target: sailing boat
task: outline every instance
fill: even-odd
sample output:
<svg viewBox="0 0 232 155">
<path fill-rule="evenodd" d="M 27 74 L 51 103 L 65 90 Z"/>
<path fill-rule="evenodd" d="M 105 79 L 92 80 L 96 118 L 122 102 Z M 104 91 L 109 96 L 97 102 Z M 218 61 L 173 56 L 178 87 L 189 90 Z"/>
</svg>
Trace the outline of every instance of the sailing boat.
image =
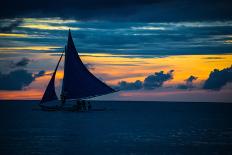
<svg viewBox="0 0 232 155">
<path fill-rule="evenodd" d="M 65 57 L 64 62 L 64 74 L 61 95 L 60 95 L 63 102 L 66 100 L 81 100 L 90 98 L 115 92 L 115 90 L 105 84 L 92 74 L 85 66 L 81 60 L 79 55 L 76 49 L 72 38 L 71 32 L 69 29 L 68 35 L 68 39 L 67 44 L 65 47 L 65 51 L 62 53 L 50 80 L 42 98 L 39 105 L 44 109 L 48 109 L 48 108 L 57 110 L 62 108 L 59 106 L 53 107 L 53 108 L 46 106 L 46 103 L 54 100 L 58 100 L 58 98 L 55 91 L 55 76 L 61 60 L 63 56 Z"/>
</svg>

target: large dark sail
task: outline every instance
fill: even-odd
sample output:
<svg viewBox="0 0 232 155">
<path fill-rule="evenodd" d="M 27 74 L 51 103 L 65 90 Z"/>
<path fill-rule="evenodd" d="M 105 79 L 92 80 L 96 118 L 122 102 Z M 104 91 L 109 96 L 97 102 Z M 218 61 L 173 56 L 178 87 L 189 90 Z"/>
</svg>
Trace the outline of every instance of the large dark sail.
<svg viewBox="0 0 232 155">
<path fill-rule="evenodd" d="M 55 78 L 58 67 L 63 55 L 63 52 L 58 62 L 54 72 L 52 76 L 50 81 L 49 82 L 47 87 L 45 91 L 41 101 L 40 104 L 42 104 L 42 103 L 54 100 L 57 100 L 58 98 L 55 91 Z"/>
<path fill-rule="evenodd" d="M 82 62 L 75 47 L 71 34 L 69 30 L 68 40 L 65 52 L 64 74 L 62 90 L 62 94 L 65 95 L 66 100 L 67 99 L 79 99 L 97 96 L 115 92 L 115 90 L 114 90 L 98 79 L 91 73 L 88 70 Z"/>
</svg>

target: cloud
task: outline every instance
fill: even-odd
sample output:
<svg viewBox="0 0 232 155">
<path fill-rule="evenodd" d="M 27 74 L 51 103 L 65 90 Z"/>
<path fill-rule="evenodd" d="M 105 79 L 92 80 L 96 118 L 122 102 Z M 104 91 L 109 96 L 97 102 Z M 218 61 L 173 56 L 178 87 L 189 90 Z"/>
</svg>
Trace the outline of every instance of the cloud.
<svg viewBox="0 0 232 155">
<path fill-rule="evenodd" d="M 0 34 L 0 46 L 1 46 L 0 50 L 9 50 L 21 52 L 23 50 L 35 52 L 56 52 L 62 48 L 66 40 L 67 32 L 60 29 L 56 29 L 56 27 L 79 28 L 79 31 L 72 31 L 73 37 L 79 52 L 102 53 L 122 54 L 135 55 L 159 55 L 194 54 L 210 54 L 231 53 L 232 44 L 225 44 L 225 40 L 231 40 L 232 21 L 224 21 L 216 22 L 218 21 L 182 22 L 154 22 L 150 23 L 146 22 L 131 22 L 93 21 L 63 20 L 59 18 L 47 18 L 43 19 L 39 18 L 23 18 L 23 23 L 19 26 L 11 33 L 4 33 Z M 43 25 L 49 25 L 53 27 L 52 29 L 48 28 Z M 34 25 L 33 29 L 30 28 L 30 25 Z M 163 30 L 149 30 L 152 29 L 161 29 Z M 9 23 L 13 19 L 8 19 Z M 24 25 L 29 27 L 19 27 Z M 43 30 L 36 28 L 43 28 Z M 0 23 L 2 23 L 1 18 Z"/>
<path fill-rule="evenodd" d="M 228 83 L 231 82 L 232 82 L 232 66 L 228 68 L 226 68 L 221 70 L 215 69 L 211 72 L 208 78 L 205 82 L 203 86 L 203 89 L 218 90 L 219 90 Z"/>
<path fill-rule="evenodd" d="M 132 30 L 166 30 L 166 28 L 165 27 L 161 27 L 149 26 L 144 26 L 140 27 L 131 27 Z"/>
<path fill-rule="evenodd" d="M 2 74 L 4 73 L 0 72 L 0 90 L 21 90 L 25 87 L 31 84 L 36 78 L 46 75 L 51 75 L 49 74 L 45 74 L 45 72 L 46 71 L 42 70 L 35 74 L 28 72 L 27 71 L 23 69 L 18 69 L 20 70 L 15 70 L 7 74 Z"/>
<path fill-rule="evenodd" d="M 186 81 L 186 83 L 185 84 L 181 84 L 176 87 L 179 89 L 190 89 L 194 87 L 193 85 L 193 81 L 197 80 L 199 78 L 197 77 L 192 75 L 184 81 Z"/>
<path fill-rule="evenodd" d="M 144 80 L 144 81 L 137 80 L 134 82 L 121 81 L 116 85 L 112 86 L 114 89 L 119 90 L 136 90 L 144 88 L 144 89 L 151 90 L 160 87 L 162 87 L 163 83 L 166 81 L 173 79 L 173 74 L 174 70 L 171 70 L 165 74 L 163 71 L 157 72 L 156 72 L 152 75 L 147 76 Z"/>
<path fill-rule="evenodd" d="M 195 79 L 196 81 L 198 77 L 192 75 L 184 81 L 188 82 L 186 83 L 192 83 Z"/>
<path fill-rule="evenodd" d="M 60 26 L 54 26 L 46 24 L 36 24 L 32 23 L 34 24 L 23 24 L 20 26 L 18 27 L 23 28 L 35 29 L 44 30 L 64 30 L 66 31 L 70 29 L 73 30 L 80 30 L 80 28 L 76 27 Z"/>
<path fill-rule="evenodd" d="M 39 52 L 44 51 L 42 52 L 47 51 L 54 51 L 58 49 L 62 49 L 61 48 L 60 46 L 22 46 L 20 47 L 0 47 L 0 50 L 4 50 L 5 51 L 10 50 L 8 51 L 15 50 L 20 50 L 18 51 L 22 50 L 20 51 L 24 50 L 24 51 L 26 50 L 41 51 Z"/>
<path fill-rule="evenodd" d="M 13 30 L 22 23 L 22 19 L 14 19 L 10 20 L 1 20 L 0 25 L 0 31 L 1 33 L 12 32 L 12 30 Z"/>
<path fill-rule="evenodd" d="M 30 61 L 30 59 L 26 58 L 22 58 L 21 60 L 15 63 L 13 63 L 13 67 L 22 67 L 27 66 Z"/>
<path fill-rule="evenodd" d="M 43 70 L 40 71 L 36 74 L 34 74 L 34 77 L 37 78 L 45 75 L 45 71 Z"/>
<path fill-rule="evenodd" d="M 165 74 L 163 71 L 157 72 L 152 75 L 149 75 L 149 76 L 145 78 L 143 85 L 144 89 L 154 89 L 162 86 L 164 82 L 169 80 L 173 79 L 173 74 L 174 70 L 171 70 Z"/>
<path fill-rule="evenodd" d="M 181 84 L 176 87 L 179 89 L 189 89 L 189 87 L 185 84 Z"/>
<path fill-rule="evenodd" d="M 13 71 L 8 74 L 2 74 L 0 71 L 0 90 L 21 90 L 26 86 L 27 86 L 32 82 L 35 80 L 32 73 L 29 73 L 25 70 L 17 70 Z"/>
<path fill-rule="evenodd" d="M 112 86 L 115 88 L 113 89 L 120 90 L 137 90 L 142 88 L 143 86 L 141 81 L 139 80 L 134 81 L 136 82 L 132 82 L 120 81 L 117 86 Z"/>
<path fill-rule="evenodd" d="M 217 57 L 211 56 L 213 57 L 207 57 L 202 59 L 214 59 L 212 60 L 219 59 L 225 59 L 221 57 Z"/>
<path fill-rule="evenodd" d="M 26 16 L 29 17 L 57 17 L 68 18 L 73 17 L 77 19 L 84 20 L 105 20 L 138 21 L 186 21 L 193 20 L 197 21 L 208 20 L 222 20 L 231 19 L 231 1 L 227 0 L 204 0 L 203 2 L 199 0 L 191 1 L 174 0 L 170 1 L 164 0 L 108 0 L 76 0 L 56 1 L 55 4 L 53 0 L 22 0 L 18 1 L 14 0 L 4 1 L 1 5 L 0 16 L 1 18 L 18 17 Z"/>
</svg>

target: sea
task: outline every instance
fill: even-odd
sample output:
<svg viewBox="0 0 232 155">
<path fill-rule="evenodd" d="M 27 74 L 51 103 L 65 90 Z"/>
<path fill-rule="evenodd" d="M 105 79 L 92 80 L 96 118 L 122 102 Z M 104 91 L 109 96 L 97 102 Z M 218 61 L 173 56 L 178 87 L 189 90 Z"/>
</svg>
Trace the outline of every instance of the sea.
<svg viewBox="0 0 232 155">
<path fill-rule="evenodd" d="M 202 103 L 198 102 L 194 103 L 186 102 L 152 102 L 130 101 L 91 101 L 93 110 L 84 112 L 56 111 L 43 111 L 37 108 L 38 101 L 0 101 L 0 155 L 96 155 L 162 155 L 198 155 L 202 154 L 209 155 L 232 155 L 232 103 Z"/>
</svg>

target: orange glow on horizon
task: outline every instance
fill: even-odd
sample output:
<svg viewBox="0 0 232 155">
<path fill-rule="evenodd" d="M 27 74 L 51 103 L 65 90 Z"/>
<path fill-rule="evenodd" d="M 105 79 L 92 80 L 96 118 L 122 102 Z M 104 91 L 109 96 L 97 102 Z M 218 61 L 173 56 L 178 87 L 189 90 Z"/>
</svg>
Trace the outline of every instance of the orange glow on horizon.
<svg viewBox="0 0 232 155">
<path fill-rule="evenodd" d="M 120 81 L 135 82 L 133 81 L 139 80 L 143 81 L 147 76 L 156 73 L 154 72 L 164 71 L 165 73 L 171 70 L 175 70 L 174 73 L 174 77 L 172 80 L 165 82 L 164 86 L 175 85 L 185 83 L 185 79 L 192 75 L 199 78 L 193 84 L 200 84 L 207 79 L 211 71 L 215 69 L 221 70 L 228 67 L 232 66 L 232 54 L 222 55 L 184 55 L 161 57 L 132 57 L 124 55 L 98 54 L 91 54 L 81 53 L 80 55 L 82 60 L 84 64 L 91 64 L 94 66 L 90 70 L 93 74 L 108 84 L 112 85 L 116 85 Z M 38 78 L 29 85 L 25 90 L 13 91 L 0 91 L 0 99 L 40 99 L 51 77 L 52 70 L 55 66 L 60 56 L 52 56 L 48 53 L 43 54 L 35 54 L 34 58 L 39 65 L 41 65 L 46 72 L 44 76 Z M 57 72 L 56 77 L 56 88 L 61 87 L 63 76 L 63 72 L 62 61 L 61 66 Z M 50 64 L 50 67 L 46 69 L 46 63 Z M 124 93 L 124 95 L 128 95 L 131 93 Z"/>
<path fill-rule="evenodd" d="M 142 80 L 149 75 L 162 70 L 165 72 L 167 72 L 173 69 L 174 70 L 174 79 L 167 82 L 167 83 L 172 84 L 182 83 L 186 79 L 190 76 L 193 75 L 198 77 L 197 82 L 207 79 L 211 71 L 215 69 L 219 69 L 220 70 L 224 68 L 232 66 L 232 55 L 191 55 L 171 56 L 160 58 L 139 58 L 117 57 L 111 57 L 97 56 L 86 56 L 82 58 L 84 62 L 96 64 L 95 70 L 91 70 L 94 74 L 99 75 L 107 75 L 113 78 L 107 81 L 105 82 L 112 84 L 116 84 L 120 81 L 124 80 L 129 82 L 133 82 L 137 80 Z M 118 78 L 114 78 L 115 77 L 120 77 Z M 104 80 L 104 76 L 102 77 Z"/>
<path fill-rule="evenodd" d="M 29 90 L 13 91 L 0 91 L 0 99 L 3 100 L 36 100 L 41 99 L 43 92 L 43 90 L 33 89 L 27 89 Z"/>
</svg>

